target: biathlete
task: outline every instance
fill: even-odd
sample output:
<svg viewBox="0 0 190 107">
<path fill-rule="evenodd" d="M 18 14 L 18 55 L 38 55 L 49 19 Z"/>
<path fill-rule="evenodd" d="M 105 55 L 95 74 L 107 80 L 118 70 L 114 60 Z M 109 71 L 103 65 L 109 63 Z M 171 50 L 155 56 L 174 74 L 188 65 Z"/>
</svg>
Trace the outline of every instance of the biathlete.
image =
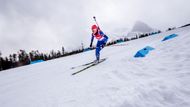
<svg viewBox="0 0 190 107">
<path fill-rule="evenodd" d="M 91 39 L 90 48 L 92 48 L 92 44 L 93 44 L 94 37 L 98 40 L 96 46 L 95 54 L 96 56 L 96 61 L 99 62 L 100 58 L 100 53 L 101 49 L 103 49 L 106 44 L 108 40 L 108 36 L 103 33 L 97 25 L 92 25 L 91 30 L 92 30 L 92 34 Z"/>
</svg>

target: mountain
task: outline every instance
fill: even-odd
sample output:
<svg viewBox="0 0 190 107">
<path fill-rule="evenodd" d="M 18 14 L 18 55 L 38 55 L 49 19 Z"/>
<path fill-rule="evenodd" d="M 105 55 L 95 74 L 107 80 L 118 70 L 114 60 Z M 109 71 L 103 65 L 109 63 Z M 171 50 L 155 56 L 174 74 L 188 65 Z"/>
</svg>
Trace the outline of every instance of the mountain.
<svg viewBox="0 0 190 107">
<path fill-rule="evenodd" d="M 95 58 L 95 51 L 89 51 L 78 54 L 44 62 L 8 70 L 0 72 L 0 107 L 190 107 L 190 83 L 189 85 L 190 77 L 190 50 L 189 46 L 190 40 L 190 27 L 183 27 L 185 28 L 180 28 L 170 31 L 127 42 L 106 47 L 101 51 L 101 58 L 107 58 L 107 60 L 73 76 L 71 74 L 78 71 L 84 67 L 79 67 L 75 69 L 70 68 L 93 61 Z M 145 57 L 143 58 L 134 58 L 135 53 L 146 46 L 150 46 L 156 49 L 152 51 Z M 178 35 L 178 36 L 172 39 L 162 42 L 163 38 L 174 33 Z"/>
<path fill-rule="evenodd" d="M 154 31 L 155 30 L 148 25 L 143 22 L 139 21 L 137 21 L 132 29 L 131 33 L 132 32 L 136 32 L 145 33 Z"/>
</svg>

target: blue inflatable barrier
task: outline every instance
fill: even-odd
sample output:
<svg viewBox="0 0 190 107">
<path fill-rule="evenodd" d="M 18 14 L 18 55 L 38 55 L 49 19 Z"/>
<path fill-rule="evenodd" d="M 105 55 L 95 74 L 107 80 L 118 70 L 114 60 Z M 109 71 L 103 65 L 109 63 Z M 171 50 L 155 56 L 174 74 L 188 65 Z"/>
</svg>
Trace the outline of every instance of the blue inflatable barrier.
<svg viewBox="0 0 190 107">
<path fill-rule="evenodd" d="M 121 40 L 116 41 L 117 45 L 119 43 L 123 43 L 125 41 Z"/>
<path fill-rule="evenodd" d="M 42 62 L 44 62 L 44 60 L 34 60 L 36 61 L 31 61 L 30 64 L 34 64 Z"/>
<path fill-rule="evenodd" d="M 146 47 L 140 50 L 136 53 L 134 57 L 137 57 L 135 58 L 140 57 L 145 57 L 149 52 L 150 51 L 155 49 L 149 46 L 146 46 Z"/>
<path fill-rule="evenodd" d="M 85 52 L 92 50 L 91 48 L 86 48 L 82 51 Z"/>
<path fill-rule="evenodd" d="M 165 41 L 173 38 L 179 35 L 177 35 L 177 34 L 174 34 L 167 36 L 161 41 Z"/>
</svg>

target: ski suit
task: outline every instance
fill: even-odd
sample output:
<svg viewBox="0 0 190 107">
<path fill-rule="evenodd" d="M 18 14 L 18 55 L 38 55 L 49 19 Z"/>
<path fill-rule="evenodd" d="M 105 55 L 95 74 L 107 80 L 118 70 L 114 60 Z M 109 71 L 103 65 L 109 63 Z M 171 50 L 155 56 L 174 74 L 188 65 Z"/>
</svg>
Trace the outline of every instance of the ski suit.
<svg viewBox="0 0 190 107">
<path fill-rule="evenodd" d="M 94 37 L 98 40 L 96 45 L 96 49 L 95 53 L 96 57 L 96 60 L 99 60 L 100 58 L 100 52 L 103 47 L 104 49 L 104 47 L 106 44 L 108 40 L 108 36 L 104 34 L 101 30 L 98 29 L 97 33 L 93 34 L 92 32 L 91 42 L 90 47 L 91 47 L 93 43 Z"/>
</svg>

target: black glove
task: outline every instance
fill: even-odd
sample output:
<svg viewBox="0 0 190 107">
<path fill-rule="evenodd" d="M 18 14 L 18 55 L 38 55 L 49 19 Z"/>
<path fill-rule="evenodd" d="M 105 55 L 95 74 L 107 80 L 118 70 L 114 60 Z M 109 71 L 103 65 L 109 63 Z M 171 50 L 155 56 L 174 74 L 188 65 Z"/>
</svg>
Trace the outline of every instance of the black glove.
<svg viewBox="0 0 190 107">
<path fill-rule="evenodd" d="M 106 44 L 105 42 L 104 45 L 103 43 L 101 47 L 104 48 Z"/>
<path fill-rule="evenodd" d="M 91 42 L 90 47 L 92 47 L 92 43 Z"/>
</svg>

